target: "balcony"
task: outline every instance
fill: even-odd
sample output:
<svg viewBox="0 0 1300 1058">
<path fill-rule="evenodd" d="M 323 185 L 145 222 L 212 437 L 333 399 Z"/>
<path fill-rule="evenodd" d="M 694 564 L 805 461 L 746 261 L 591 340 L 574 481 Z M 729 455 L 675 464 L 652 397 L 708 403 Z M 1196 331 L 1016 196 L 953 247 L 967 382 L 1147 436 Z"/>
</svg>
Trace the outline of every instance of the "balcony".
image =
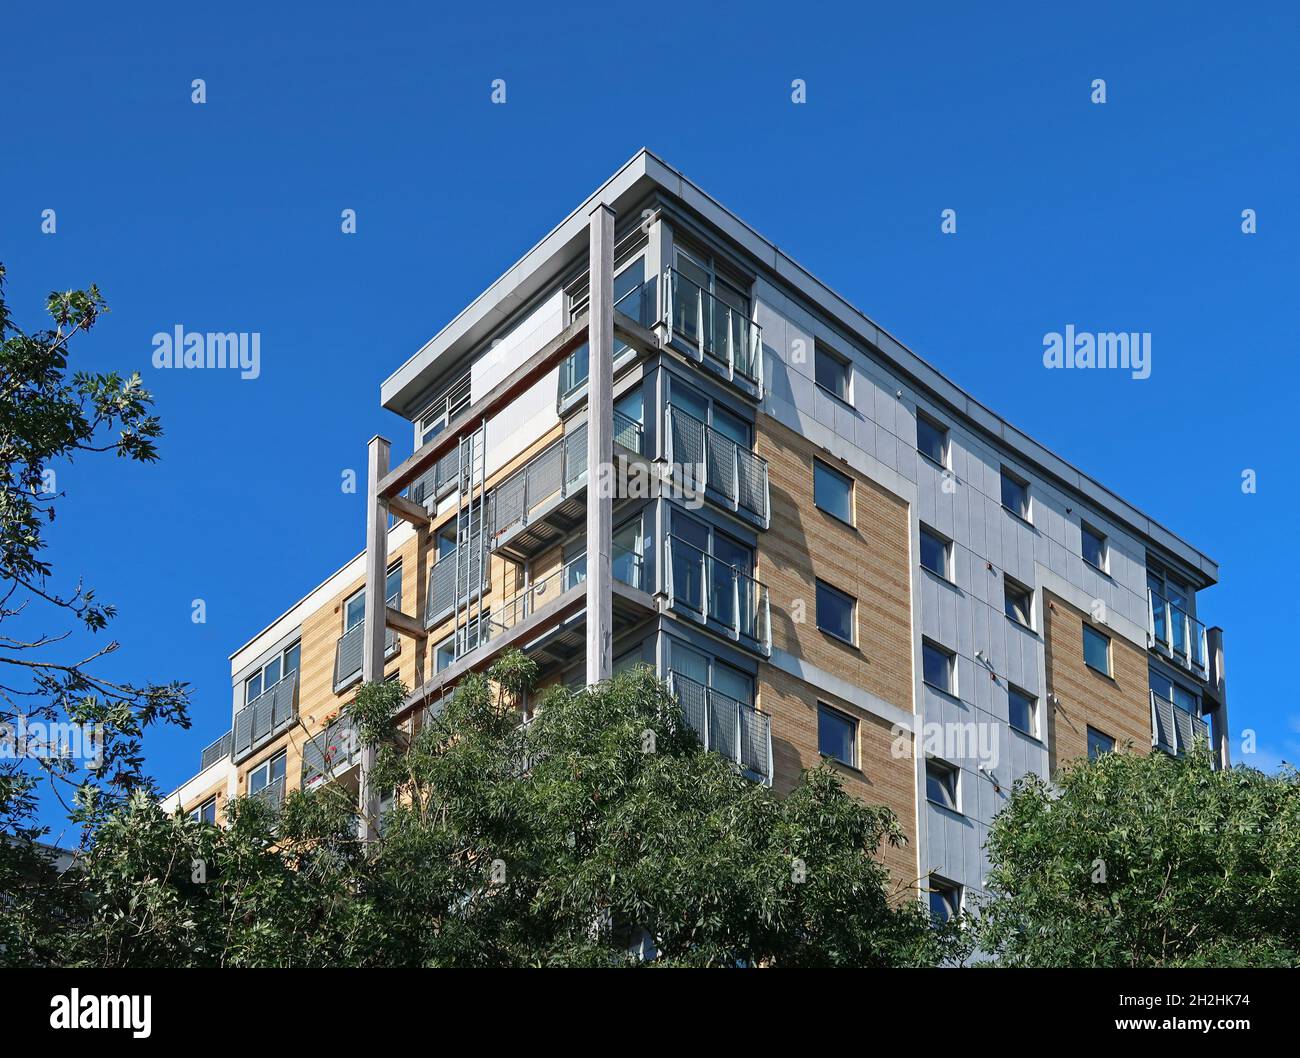
<svg viewBox="0 0 1300 1058">
<path fill-rule="evenodd" d="M 329 724 L 326 729 L 310 739 L 304 744 L 302 756 L 302 789 L 310 790 L 348 771 L 359 762 L 361 747 L 353 724 L 350 720 L 340 717 Z"/>
<path fill-rule="evenodd" d="M 771 655 L 770 608 L 767 588 L 749 575 L 727 564 L 680 538 L 670 535 L 666 542 L 665 580 L 669 607 L 717 630 L 766 656 Z"/>
<path fill-rule="evenodd" d="M 221 760 L 231 758 L 233 746 L 233 730 L 228 730 L 218 739 L 203 749 L 201 757 L 201 772 Z"/>
<path fill-rule="evenodd" d="M 361 620 L 337 640 L 334 682 L 334 693 L 339 694 L 362 675 L 363 665 L 365 620 Z M 399 647 L 398 634 L 391 628 L 385 628 L 385 661 L 397 654 Z M 395 594 L 386 601 L 387 607 L 400 608 L 400 598 Z"/>
<path fill-rule="evenodd" d="M 441 499 L 460 488 L 466 476 L 466 469 L 462 465 L 460 446 L 458 446 L 445 455 L 409 486 L 407 497 L 413 502 L 419 503 L 431 508 Z"/>
<path fill-rule="evenodd" d="M 232 759 L 237 762 L 247 757 L 291 725 L 297 717 L 298 672 L 294 671 L 264 691 L 235 715 L 232 733 Z"/>
<path fill-rule="evenodd" d="M 457 548 L 440 557 L 430 572 L 426 598 L 425 627 L 432 628 L 448 618 L 454 612 L 459 582 L 466 582 L 459 589 L 459 605 L 463 607 L 482 593 L 468 589 L 468 583 L 474 571 L 463 569 L 463 563 L 458 562 L 461 552 Z M 489 587 L 489 578 L 486 560 L 483 571 L 483 588 Z"/>
<path fill-rule="evenodd" d="M 1206 629 L 1203 624 L 1148 587 L 1148 646 L 1204 680 L 1208 674 L 1208 654 Z"/>
<path fill-rule="evenodd" d="M 665 457 L 671 467 L 691 467 L 695 486 L 720 495 L 731 510 L 745 513 L 764 528 L 768 527 L 770 519 L 769 479 L 767 462 L 732 439 L 681 409 L 669 404 L 666 409 L 666 430 Z"/>
<path fill-rule="evenodd" d="M 769 786 L 772 782 L 773 768 L 770 718 L 750 705 L 714 690 L 676 672 L 670 672 L 668 680 L 670 691 L 677 696 L 687 722 L 700 738 L 705 749 L 716 752 L 737 764 L 750 777 Z"/>
<path fill-rule="evenodd" d="M 737 380 L 761 394 L 763 385 L 761 328 L 745 314 L 700 287 L 675 269 L 664 272 L 665 305 L 664 321 L 673 336 L 695 352 L 700 361 L 711 365 L 731 380 Z"/>
<path fill-rule="evenodd" d="M 1204 719 L 1178 707 L 1174 702 L 1159 695 L 1153 690 L 1151 694 L 1152 746 L 1172 755 L 1183 756 L 1198 740 L 1210 741 L 1209 727 Z"/>
</svg>

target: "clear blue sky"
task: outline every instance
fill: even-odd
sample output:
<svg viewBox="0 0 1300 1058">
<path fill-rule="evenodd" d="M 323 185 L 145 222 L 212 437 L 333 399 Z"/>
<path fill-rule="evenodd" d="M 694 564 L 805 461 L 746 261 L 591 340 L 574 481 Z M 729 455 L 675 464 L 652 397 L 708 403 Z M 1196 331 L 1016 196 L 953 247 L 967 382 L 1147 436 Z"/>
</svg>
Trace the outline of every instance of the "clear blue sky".
<svg viewBox="0 0 1300 1058">
<path fill-rule="evenodd" d="M 1300 706 L 1285 673 L 1297 643 L 1294 317 L 1297 245 L 1297 17 L 1289 5 L 1226 9 L 1219 5 L 1007 5 L 725 4 L 706 14 L 696 6 L 506 4 L 316 4 L 285 13 L 268 4 L 6 5 L 0 84 L 6 159 L 0 169 L 0 249 L 16 319 L 31 328 L 47 291 L 98 281 L 113 311 L 77 350 L 87 366 L 143 370 L 168 429 L 156 468 L 88 460 L 64 471 L 61 519 L 51 539 L 64 578 L 82 573 L 122 611 L 111 632 L 125 644 L 106 674 L 192 681 L 194 729 L 149 739 L 150 769 L 167 788 L 194 772 L 201 748 L 230 722 L 228 653 L 362 547 L 362 503 L 338 488 L 344 468 L 363 469 L 366 438 L 383 431 L 405 456 L 410 431 L 378 406 L 379 383 L 641 145 L 649 145 L 977 397 L 1219 560 L 1224 583 L 1201 596 L 1201 616 L 1226 628 L 1232 726 L 1259 731 L 1262 766 L 1300 758 Z M 192 329 L 261 331 L 262 378 L 150 369 L 151 335 L 180 323 Z M 1070 324 L 1089 329 L 1152 332 L 1153 376 L 1043 370 L 1042 336 Z M 958 235 L 940 235 L 939 213 L 958 210 Z M 342 209 L 358 210 L 358 235 L 339 233 Z M 808 104 L 791 105 L 791 79 L 807 80 Z M 492 79 L 507 80 L 507 105 L 489 102 Z M 191 79 L 207 80 L 207 104 L 191 104 Z M 1258 211 L 1258 235 L 1241 234 L 1244 208 Z M 1105 78 L 1109 102 L 1090 104 L 1090 83 Z M 1258 471 L 1258 494 L 1241 493 L 1242 469 Z M 190 622 L 192 599 L 207 600 L 207 624 Z M 57 210 L 57 235 L 40 233 L 45 208 Z"/>
</svg>

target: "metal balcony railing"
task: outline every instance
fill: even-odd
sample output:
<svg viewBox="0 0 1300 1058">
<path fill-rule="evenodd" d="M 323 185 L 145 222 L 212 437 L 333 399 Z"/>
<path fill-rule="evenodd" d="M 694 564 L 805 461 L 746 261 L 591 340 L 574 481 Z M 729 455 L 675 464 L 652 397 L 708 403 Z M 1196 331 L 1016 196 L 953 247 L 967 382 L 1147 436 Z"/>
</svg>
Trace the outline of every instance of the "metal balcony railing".
<svg viewBox="0 0 1300 1058">
<path fill-rule="evenodd" d="M 752 515 L 766 528 L 770 520 L 770 500 L 768 466 L 767 461 L 707 424 L 670 403 L 666 409 L 665 457 L 671 467 L 685 468 L 680 472 L 690 476 L 695 488 L 712 488 L 722 495 L 734 510 L 743 510 Z"/>
<path fill-rule="evenodd" d="M 428 629 L 452 613 L 455 607 L 458 575 L 458 549 L 453 549 L 438 559 L 430 572 L 426 602 L 425 625 Z M 459 605 L 464 606 L 481 594 L 481 590 L 473 591 L 461 585 Z M 484 569 L 483 590 L 489 586 L 488 570 Z"/>
<path fill-rule="evenodd" d="M 1148 633 L 1149 645 L 1187 669 L 1204 678 L 1207 674 L 1208 649 L 1205 625 L 1189 615 L 1177 605 L 1170 602 L 1158 593 L 1148 587 Z"/>
<path fill-rule="evenodd" d="M 664 321 L 671 331 L 697 352 L 701 360 L 708 359 L 727 371 L 728 377 L 739 377 L 761 390 L 763 382 L 761 328 L 745 314 L 700 287 L 675 269 L 664 272 Z"/>
<path fill-rule="evenodd" d="M 361 748 L 354 725 L 350 719 L 340 717 L 329 724 L 325 730 L 312 737 L 304 744 L 302 758 L 302 788 L 307 791 L 329 779 L 345 772 L 359 761 Z"/>
<path fill-rule="evenodd" d="M 587 473 L 587 428 L 585 422 L 553 443 L 493 489 L 489 499 L 491 542 L 493 547 L 506 532 L 524 526 L 544 508 L 549 509 L 553 502 L 563 499 L 585 484 Z"/>
<path fill-rule="evenodd" d="M 677 696 L 687 722 L 700 738 L 705 748 L 718 753 L 736 763 L 748 774 L 769 785 L 773 776 L 772 749 L 770 718 L 750 705 L 721 693 L 677 672 L 669 672 L 669 691 Z"/>
<path fill-rule="evenodd" d="M 364 618 L 338 638 L 336 646 L 336 658 L 334 680 L 334 692 L 338 693 L 362 672 L 363 666 L 365 623 Z M 389 659 L 397 653 L 399 642 L 397 634 L 392 628 L 385 628 L 385 660 Z M 386 600 L 386 605 L 393 608 L 399 608 L 400 598 L 396 593 Z"/>
<path fill-rule="evenodd" d="M 285 777 L 281 776 L 272 780 L 265 786 L 250 795 L 250 797 L 268 804 L 278 810 L 283 803 L 286 791 L 286 782 Z"/>
<path fill-rule="evenodd" d="M 644 454 L 644 428 L 639 421 L 614 408 L 612 415 L 613 421 L 613 441 L 625 448 L 638 454 Z"/>
<path fill-rule="evenodd" d="M 289 726 L 297 716 L 298 674 L 295 670 L 267 689 L 235 714 L 232 732 L 232 760 L 242 760 Z"/>
<path fill-rule="evenodd" d="M 408 490 L 408 498 L 414 502 L 428 505 L 463 486 L 463 479 L 466 475 L 462 467 L 458 446 L 445 455 L 411 484 Z"/>
<path fill-rule="evenodd" d="M 1209 741 L 1209 727 L 1204 719 L 1178 707 L 1175 703 L 1151 690 L 1152 746 L 1174 755 L 1183 755 L 1199 740 Z"/>
<path fill-rule="evenodd" d="M 231 758 L 233 746 L 233 729 L 226 732 L 202 751 L 200 770 L 204 770 L 220 760 Z"/>
<path fill-rule="evenodd" d="M 666 541 L 666 589 L 669 606 L 702 622 L 720 625 L 735 639 L 748 642 L 765 655 L 771 654 L 771 632 L 769 598 L 766 587 L 749 575 L 719 560 L 683 539 L 670 535 Z"/>
</svg>

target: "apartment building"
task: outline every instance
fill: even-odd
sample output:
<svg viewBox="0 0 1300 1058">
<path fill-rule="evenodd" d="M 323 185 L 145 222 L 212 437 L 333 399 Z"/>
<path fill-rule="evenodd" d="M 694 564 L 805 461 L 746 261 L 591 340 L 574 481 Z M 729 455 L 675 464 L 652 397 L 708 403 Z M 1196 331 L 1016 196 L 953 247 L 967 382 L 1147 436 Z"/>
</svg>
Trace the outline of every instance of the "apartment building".
<svg viewBox="0 0 1300 1058">
<path fill-rule="evenodd" d="M 232 729 L 202 752 L 202 770 L 168 799 L 173 807 L 216 822 L 231 796 L 270 797 L 335 776 L 360 788 L 367 764 L 338 713 L 363 679 L 401 678 L 412 718 L 439 707 L 460 678 L 515 646 L 537 659 L 544 681 L 583 685 L 640 662 L 667 678 L 705 746 L 729 758 L 752 779 L 785 792 L 822 757 L 832 758 L 850 792 L 896 811 L 910 842 L 882 853 L 894 877 L 948 915 L 982 889 L 985 835 L 1017 777 L 1050 774 L 1071 759 L 1116 748 L 1183 753 L 1199 736 L 1228 763 L 1222 632 L 1198 620 L 1197 593 L 1218 579 L 1213 560 L 971 398 L 665 162 L 643 149 L 381 385 L 382 406 L 411 423 L 413 455 L 393 466 L 387 439 L 370 439 L 365 550 L 232 654 Z"/>
</svg>

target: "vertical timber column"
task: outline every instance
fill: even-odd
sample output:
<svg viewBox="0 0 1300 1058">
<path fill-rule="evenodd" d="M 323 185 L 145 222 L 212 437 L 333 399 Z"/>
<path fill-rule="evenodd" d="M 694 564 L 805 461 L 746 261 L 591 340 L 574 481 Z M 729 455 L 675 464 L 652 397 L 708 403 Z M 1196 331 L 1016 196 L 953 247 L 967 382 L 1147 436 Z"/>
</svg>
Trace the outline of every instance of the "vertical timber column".
<svg viewBox="0 0 1300 1058">
<path fill-rule="evenodd" d="M 612 424 L 614 212 L 602 203 L 589 216 L 589 356 L 587 462 L 588 472 L 586 605 L 587 623 L 586 684 L 593 685 L 609 678 L 612 670 L 612 501 L 614 488 Z"/>
<path fill-rule="evenodd" d="M 369 441 L 366 505 L 365 599 L 362 683 L 383 679 L 385 664 L 386 616 L 386 580 L 388 529 L 388 508 L 379 496 L 379 483 L 389 470 L 391 441 L 377 435 Z M 360 764 L 361 810 L 361 839 L 368 842 L 375 837 L 374 817 L 379 800 L 369 788 L 369 774 L 375 762 L 376 753 L 374 747 L 366 747 L 362 753 Z"/>
</svg>

